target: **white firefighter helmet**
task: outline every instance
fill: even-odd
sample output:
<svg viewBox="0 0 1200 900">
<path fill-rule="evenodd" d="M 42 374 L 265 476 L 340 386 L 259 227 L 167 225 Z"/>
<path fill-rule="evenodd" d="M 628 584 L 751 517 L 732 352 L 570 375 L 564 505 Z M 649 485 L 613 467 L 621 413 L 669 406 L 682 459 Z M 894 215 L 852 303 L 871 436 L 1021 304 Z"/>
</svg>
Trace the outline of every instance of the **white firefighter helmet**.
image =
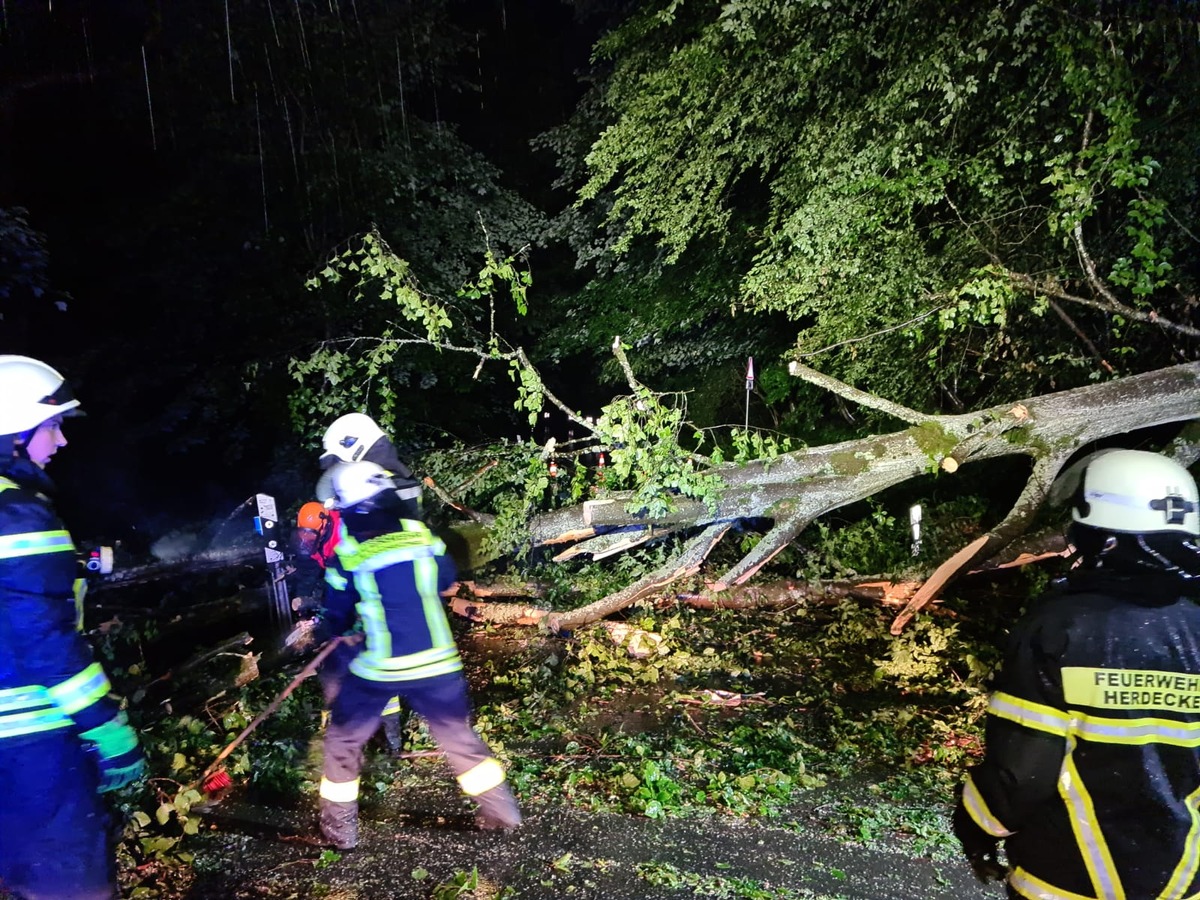
<svg viewBox="0 0 1200 900">
<path fill-rule="evenodd" d="M 1182 465 L 1157 453 L 1131 450 L 1112 450 L 1099 453 L 1085 460 L 1080 472 L 1081 478 L 1072 495 L 1072 517 L 1075 522 L 1109 532 L 1141 534 L 1171 532 L 1200 536 L 1200 497 L 1195 479 Z"/>
<path fill-rule="evenodd" d="M 363 461 L 336 465 L 332 471 L 333 504 L 337 509 L 345 509 L 359 505 L 385 491 L 394 491 L 395 485 L 389 473 L 376 463 Z"/>
<path fill-rule="evenodd" d="M 61 374 L 46 363 L 28 357 L 16 355 L 0 355 L 0 435 L 14 435 L 23 433 L 56 416 L 80 415 L 79 403 Z"/>
<path fill-rule="evenodd" d="M 378 439 L 384 436 L 383 432 L 371 417 L 362 413 L 350 413 L 337 418 L 328 428 L 323 437 L 324 459 L 332 457 L 343 462 L 356 462 L 361 460 L 365 454 Z"/>
</svg>

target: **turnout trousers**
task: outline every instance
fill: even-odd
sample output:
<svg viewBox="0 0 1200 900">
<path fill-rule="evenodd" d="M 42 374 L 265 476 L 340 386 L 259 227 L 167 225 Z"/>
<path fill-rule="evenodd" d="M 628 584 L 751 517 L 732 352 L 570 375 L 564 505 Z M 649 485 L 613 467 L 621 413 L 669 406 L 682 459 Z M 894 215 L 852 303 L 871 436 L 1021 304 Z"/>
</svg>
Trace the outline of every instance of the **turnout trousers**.
<svg viewBox="0 0 1200 900">
<path fill-rule="evenodd" d="M 348 672 L 334 702 L 324 740 L 324 766 L 321 793 L 321 827 L 327 838 L 346 850 L 357 842 L 357 808 L 358 782 L 363 760 L 363 748 L 380 723 L 383 710 L 397 693 L 410 708 L 424 719 L 430 733 L 458 781 L 461 789 L 479 805 L 477 823 L 483 828 L 511 828 L 521 823 L 520 813 L 498 761 L 471 726 L 471 708 L 465 679 L 460 672 L 401 682 L 375 682 Z"/>
<path fill-rule="evenodd" d="M 0 739 L 0 897 L 13 896 L 22 900 L 112 900 L 118 896 L 114 856 L 109 832 L 110 820 L 104 800 L 97 792 L 99 769 L 79 738 L 63 728 L 50 732 Z"/>
<path fill-rule="evenodd" d="M 318 679 L 321 686 L 326 712 L 330 711 L 349 674 L 349 665 L 363 649 L 361 644 L 349 644 L 343 643 L 335 649 L 323 663 L 318 674 Z M 397 695 L 393 693 L 381 714 L 382 730 L 389 749 L 395 754 L 402 750 L 402 730 L 408 718 L 407 712 Z"/>
</svg>

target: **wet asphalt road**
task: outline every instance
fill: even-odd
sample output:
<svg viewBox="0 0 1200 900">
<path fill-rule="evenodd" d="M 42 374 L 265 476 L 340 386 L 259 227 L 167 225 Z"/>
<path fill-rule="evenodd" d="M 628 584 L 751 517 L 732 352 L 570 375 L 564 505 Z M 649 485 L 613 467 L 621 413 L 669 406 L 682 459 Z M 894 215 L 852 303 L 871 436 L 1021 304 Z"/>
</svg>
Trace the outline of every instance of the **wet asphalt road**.
<svg viewBox="0 0 1200 900">
<path fill-rule="evenodd" d="M 514 833 L 474 831 L 469 812 L 450 786 L 437 785 L 398 795 L 395 790 L 364 804 L 360 847 L 344 854 L 325 853 L 312 843 L 311 814 L 223 804 L 207 816 L 209 824 L 197 854 L 196 877 L 185 898 L 323 898 L 333 900 L 425 900 L 457 876 L 477 871 L 479 887 L 456 895 L 465 898 L 527 898 L 531 900 L 662 900 L 689 897 L 828 900 L 995 900 L 1004 897 L 1000 886 L 977 884 L 963 862 L 914 856 L 899 837 L 893 847 L 849 844 L 795 825 L 721 817 L 655 820 L 554 807 L 526 809 L 526 823 Z"/>
</svg>

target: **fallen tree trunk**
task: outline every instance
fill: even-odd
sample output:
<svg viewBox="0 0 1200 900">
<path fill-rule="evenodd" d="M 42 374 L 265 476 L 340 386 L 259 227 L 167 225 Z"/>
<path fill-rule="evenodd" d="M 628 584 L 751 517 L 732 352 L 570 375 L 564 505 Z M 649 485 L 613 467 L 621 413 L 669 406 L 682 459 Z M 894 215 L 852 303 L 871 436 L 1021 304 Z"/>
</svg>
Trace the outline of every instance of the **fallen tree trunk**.
<svg viewBox="0 0 1200 900">
<path fill-rule="evenodd" d="M 921 581 L 896 581 L 876 578 L 861 581 L 807 582 L 784 580 L 761 584 L 740 585 L 720 592 L 660 592 L 655 602 L 660 605 L 675 603 L 700 609 L 775 610 L 804 605 L 830 605 L 847 598 L 855 598 L 897 608 L 905 606 L 923 585 Z M 452 597 L 449 603 L 452 612 L 474 622 L 510 626 L 534 626 L 549 620 L 556 613 L 544 607 L 495 598 L 519 596 L 530 598 L 539 596 L 536 585 L 527 585 L 531 593 L 515 593 L 513 588 L 492 589 L 472 582 L 464 582 L 462 586 L 468 595 Z M 1005 553 L 984 562 L 967 574 L 983 574 L 1068 556 L 1072 551 L 1060 534 L 1054 533 L 1021 544 L 1025 548 L 1016 553 Z"/>
<path fill-rule="evenodd" d="M 555 630 L 575 628 L 608 615 L 686 575 L 695 573 L 729 526 L 740 519 L 767 519 L 773 523 L 759 543 L 731 567 L 707 583 L 712 594 L 746 583 L 817 517 L 932 471 L 952 475 L 963 465 L 1010 456 L 1028 457 L 1033 464 L 1028 481 L 1003 520 L 940 566 L 925 587 L 913 595 L 892 626 L 896 634 L 959 573 L 993 557 L 1028 529 L 1061 469 L 1073 456 L 1099 440 L 1151 427 L 1200 418 L 1200 363 L 1190 363 L 959 415 L 927 415 L 863 393 L 812 370 L 793 364 L 793 373 L 859 403 L 879 409 L 911 424 L 905 430 L 788 453 L 771 460 L 715 467 L 711 470 L 724 484 L 714 508 L 682 497 L 670 512 L 652 519 L 626 510 L 630 495 L 618 493 L 537 517 L 530 526 L 535 545 L 544 546 L 582 543 L 620 531 L 631 546 L 657 533 L 687 529 L 698 533 L 679 543 L 675 556 L 639 581 L 581 609 L 545 615 L 543 623 Z M 1183 430 L 1170 451 L 1186 465 L 1200 456 L 1200 428 Z"/>
</svg>

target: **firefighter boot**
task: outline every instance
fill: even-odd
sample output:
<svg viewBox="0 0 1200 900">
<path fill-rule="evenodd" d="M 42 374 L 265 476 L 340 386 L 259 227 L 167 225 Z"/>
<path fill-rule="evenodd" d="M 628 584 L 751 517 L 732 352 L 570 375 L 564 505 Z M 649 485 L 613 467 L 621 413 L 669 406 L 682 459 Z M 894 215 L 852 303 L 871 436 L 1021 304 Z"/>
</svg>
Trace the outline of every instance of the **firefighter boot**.
<svg viewBox="0 0 1200 900">
<path fill-rule="evenodd" d="M 358 806 L 357 801 L 342 802 L 321 798 L 319 823 L 322 835 L 329 844 L 339 850 L 351 850 L 357 845 L 358 835 Z"/>
<path fill-rule="evenodd" d="M 497 786 L 473 798 L 478 805 L 475 820 L 476 827 L 482 830 L 510 830 L 519 826 L 522 820 L 520 809 L 506 781 Z"/>
<path fill-rule="evenodd" d="M 400 753 L 402 749 L 402 716 L 399 712 L 382 716 L 382 729 L 389 751 L 394 754 Z"/>
</svg>

